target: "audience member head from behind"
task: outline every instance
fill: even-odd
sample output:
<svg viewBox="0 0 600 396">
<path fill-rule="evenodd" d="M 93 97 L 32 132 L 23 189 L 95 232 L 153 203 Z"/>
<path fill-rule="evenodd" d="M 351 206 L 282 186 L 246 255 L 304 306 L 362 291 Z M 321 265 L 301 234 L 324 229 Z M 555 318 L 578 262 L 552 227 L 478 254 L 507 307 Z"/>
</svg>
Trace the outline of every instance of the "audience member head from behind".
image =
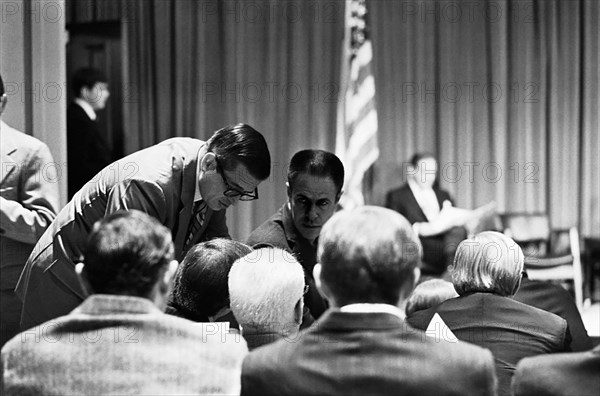
<svg viewBox="0 0 600 396">
<path fill-rule="evenodd" d="M 247 124 L 238 124 L 225 127 L 215 132 L 201 151 L 199 155 L 199 170 L 198 180 L 200 192 L 204 201 L 210 209 L 217 211 L 224 209 L 234 204 L 239 200 L 248 201 L 258 199 L 258 185 L 269 177 L 271 164 L 270 153 L 263 135 Z"/>
<path fill-rule="evenodd" d="M 364 303 L 376 303 L 392 305 L 404 310 L 405 301 L 412 291 L 419 276 L 418 265 L 421 259 L 422 249 L 419 241 L 410 224 L 403 216 L 392 210 L 373 206 L 365 206 L 350 210 L 344 210 L 337 213 L 324 226 L 319 239 L 317 254 L 318 263 L 313 270 L 314 277 L 318 287 L 333 307 L 340 307 L 351 304 Z"/>
<path fill-rule="evenodd" d="M 450 270 L 454 287 L 460 296 L 476 292 L 493 293 L 502 296 L 511 297 L 518 291 L 524 267 L 524 256 L 520 247 L 510 238 L 499 232 L 485 231 L 461 242 L 457 249 L 453 265 Z"/>
<path fill-rule="evenodd" d="M 449 299 L 457 297 L 458 295 L 452 283 L 441 279 L 431 279 L 417 285 L 406 303 L 406 315 L 409 316 L 415 312 L 433 307 Z"/>
<path fill-rule="evenodd" d="M 84 101 L 90 105 L 94 111 L 102 110 L 106 107 L 106 103 L 110 95 L 109 88 L 106 77 L 104 75 L 99 69 L 85 67 L 87 68 L 79 68 L 74 74 L 72 78 L 72 89 L 75 97 Z"/>
<path fill-rule="evenodd" d="M 438 169 L 438 164 L 434 155 L 427 152 L 413 154 L 407 169 L 407 174 L 408 180 L 423 188 L 431 188 L 436 185 Z"/>
<path fill-rule="evenodd" d="M 321 150 L 302 150 L 294 154 L 290 162 L 288 172 L 288 180 L 286 184 L 290 210 L 295 227 L 300 234 L 310 242 L 314 242 L 319 235 L 323 226 L 334 213 L 341 196 L 345 173 L 343 164 L 335 154 Z"/>
<path fill-rule="evenodd" d="M 155 219 L 140 211 L 130 210 L 115 212 L 96 222 L 88 238 L 84 252 L 84 263 L 76 265 L 76 270 L 80 276 L 84 288 L 91 294 L 105 294 L 146 298 L 152 301 L 160 308 L 164 308 L 166 296 L 170 290 L 171 281 L 178 265 L 174 258 L 174 248 L 170 231 Z"/>
<path fill-rule="evenodd" d="M 234 261 L 253 251 L 251 248 L 240 242 L 221 238 L 197 244 L 190 249 L 179 266 L 175 275 L 172 291 L 168 302 L 167 313 L 182 317 L 197 322 L 218 321 L 230 312 L 230 303 L 228 287 L 228 275 Z"/>
<path fill-rule="evenodd" d="M 302 320 L 303 306 L 303 298 L 305 285 L 303 268 L 293 255 L 284 250 L 276 248 L 260 248 L 236 261 L 230 270 L 228 283 L 231 302 L 231 308 L 242 329 L 242 335 L 275 333 L 284 337 L 291 336 L 297 333 Z"/>
</svg>

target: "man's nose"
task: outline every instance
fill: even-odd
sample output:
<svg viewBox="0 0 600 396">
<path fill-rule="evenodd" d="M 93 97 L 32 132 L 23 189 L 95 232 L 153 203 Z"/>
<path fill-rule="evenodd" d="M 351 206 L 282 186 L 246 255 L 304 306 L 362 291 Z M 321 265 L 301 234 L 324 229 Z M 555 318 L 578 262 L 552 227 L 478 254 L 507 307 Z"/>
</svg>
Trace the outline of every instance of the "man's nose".
<svg viewBox="0 0 600 396">
<path fill-rule="evenodd" d="M 236 196 L 232 197 L 227 197 L 228 201 L 228 206 L 235 206 L 239 200 L 240 198 L 240 196 Z"/>
<path fill-rule="evenodd" d="M 316 205 L 312 205 L 307 209 L 306 214 L 306 215 L 309 221 L 313 221 L 317 219 L 319 215 Z"/>
</svg>

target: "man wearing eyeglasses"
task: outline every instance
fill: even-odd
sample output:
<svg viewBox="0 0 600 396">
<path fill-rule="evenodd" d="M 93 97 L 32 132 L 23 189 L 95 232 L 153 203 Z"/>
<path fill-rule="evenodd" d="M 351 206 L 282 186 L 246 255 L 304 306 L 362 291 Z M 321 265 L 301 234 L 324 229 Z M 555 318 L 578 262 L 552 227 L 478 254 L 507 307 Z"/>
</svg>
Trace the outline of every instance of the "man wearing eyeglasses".
<svg viewBox="0 0 600 396">
<path fill-rule="evenodd" d="M 86 297 L 78 282 L 74 269 L 75 263 L 82 260 L 83 247 L 93 224 L 98 220 L 115 211 L 137 209 L 154 217 L 171 230 L 177 259 L 181 259 L 187 250 L 196 243 L 219 237 L 229 238 L 225 217 L 225 209 L 240 200 L 253 200 L 258 198 L 257 186 L 270 175 L 270 154 L 264 137 L 249 125 L 237 124 L 216 131 L 207 142 L 189 138 L 173 138 L 130 155 L 108 166 L 79 190 L 40 239 L 29 258 L 15 290 L 23 302 L 21 326 L 23 330 L 70 312 Z"/>
</svg>

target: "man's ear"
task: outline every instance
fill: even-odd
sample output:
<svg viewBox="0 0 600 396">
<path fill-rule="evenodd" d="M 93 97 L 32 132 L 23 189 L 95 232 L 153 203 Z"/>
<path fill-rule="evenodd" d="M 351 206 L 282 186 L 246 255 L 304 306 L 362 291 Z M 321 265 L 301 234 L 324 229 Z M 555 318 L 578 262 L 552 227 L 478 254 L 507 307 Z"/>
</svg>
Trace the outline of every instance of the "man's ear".
<svg viewBox="0 0 600 396">
<path fill-rule="evenodd" d="M 2 94 L 0 97 L 0 115 L 2 114 L 6 106 L 8 99 L 7 95 L 6 94 Z"/>
<path fill-rule="evenodd" d="M 216 156 L 213 152 L 208 152 L 202 157 L 200 167 L 201 165 L 201 170 L 207 174 L 216 173 L 217 169 L 217 161 Z"/>
<path fill-rule="evenodd" d="M 340 200 L 342 195 L 343 195 L 344 191 L 343 190 L 339 190 L 341 191 L 336 195 L 336 198 L 335 202 L 336 204 L 339 203 Z"/>
<path fill-rule="evenodd" d="M 322 266 L 320 263 L 316 263 L 313 269 L 313 276 L 317 289 L 321 295 L 329 301 L 332 306 L 336 306 L 334 301 L 331 293 L 326 284 L 322 280 Z"/>
<path fill-rule="evenodd" d="M 81 288 L 86 296 L 90 295 L 92 289 L 90 285 L 87 277 L 87 273 L 84 270 L 84 262 L 80 262 L 75 265 L 75 271 Z"/>
<path fill-rule="evenodd" d="M 286 187 L 286 189 L 287 195 L 289 200 L 291 200 L 292 195 L 292 191 L 291 186 L 290 187 L 289 181 L 285 183 Z"/>
<path fill-rule="evenodd" d="M 294 308 L 294 322 L 298 324 L 299 325 L 301 325 L 303 317 L 304 304 L 303 299 L 304 298 L 300 298 L 296 304 Z"/>
<path fill-rule="evenodd" d="M 178 261 L 176 260 L 172 260 L 168 265 L 164 273 L 162 280 L 162 285 L 168 290 L 171 284 L 177 270 L 178 266 Z"/>
</svg>

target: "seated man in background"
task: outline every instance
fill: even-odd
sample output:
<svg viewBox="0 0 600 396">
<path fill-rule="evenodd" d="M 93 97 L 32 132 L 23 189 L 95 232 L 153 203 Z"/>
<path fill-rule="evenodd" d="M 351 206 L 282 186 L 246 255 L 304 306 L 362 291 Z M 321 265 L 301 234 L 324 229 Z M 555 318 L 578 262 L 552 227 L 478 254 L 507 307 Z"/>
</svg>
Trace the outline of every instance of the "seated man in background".
<svg viewBox="0 0 600 396">
<path fill-rule="evenodd" d="M 571 339 L 566 321 L 556 315 L 516 301 L 511 298 L 518 290 L 524 265 L 524 256 L 522 250 L 512 239 L 498 232 L 484 232 L 462 242 L 458 247 L 453 267 L 451 272 L 452 280 L 459 297 L 447 300 L 436 306 L 426 310 L 418 311 L 408 317 L 408 322 L 416 328 L 426 329 L 435 313 L 439 315 L 458 339 L 489 349 L 494 355 L 498 380 L 498 394 L 509 395 L 511 379 L 517 364 L 522 358 L 542 354 L 569 351 Z"/>
<path fill-rule="evenodd" d="M 229 292 L 232 310 L 242 330 L 242 334 L 246 341 L 250 350 L 282 338 L 296 340 L 303 313 L 304 275 L 303 269 L 294 256 L 284 250 L 276 248 L 261 248 L 238 260 L 234 263 L 229 273 Z"/>
<path fill-rule="evenodd" d="M 404 306 L 419 275 L 418 263 L 421 256 L 420 244 L 409 222 L 400 215 L 388 209 L 364 205 L 355 209 L 338 212 L 325 225 L 319 236 L 318 263 L 314 269 L 314 277 L 320 290 L 329 300 L 331 308 L 297 340 L 280 340 L 252 351 L 244 361 L 242 371 L 242 395 L 303 395 L 312 394 L 335 395 L 393 395 L 397 394 L 418 395 L 495 395 L 495 378 L 492 353 L 479 347 L 460 342 L 441 342 L 407 325 L 404 319 Z"/>
<path fill-rule="evenodd" d="M 239 392 L 241 362 L 248 350 L 244 340 L 203 334 L 194 323 L 162 312 L 177 265 L 170 231 L 156 220 L 138 210 L 115 212 L 95 224 L 85 247 L 85 265 L 79 264 L 78 269 L 84 286 L 92 294 L 79 307 L 69 314 L 28 330 L 13 338 L 2 350 L 2 395 L 20 395 L 131 394 L 218 394 Z"/>
<path fill-rule="evenodd" d="M 452 264 L 456 247 L 467 235 L 465 228 L 461 227 L 434 227 L 432 222 L 437 219 L 444 206 L 452 206 L 452 201 L 448 192 L 439 188 L 437 180 L 438 165 L 434 155 L 427 153 L 414 154 L 407 170 L 407 183 L 401 187 L 391 191 L 387 194 L 385 206 L 402 214 L 412 224 L 420 239 L 423 249 L 423 259 L 421 265 L 421 271 L 424 276 L 443 276 L 448 266 Z"/>
<path fill-rule="evenodd" d="M 305 311 L 303 326 L 311 323 L 313 318 L 317 319 L 327 308 L 327 304 L 325 300 L 316 289 L 312 273 L 316 260 L 317 243 L 321 229 L 334 213 L 341 196 L 344 177 L 344 168 L 339 158 L 332 153 L 321 150 L 302 150 L 293 155 L 289 165 L 286 185 L 288 200 L 273 216 L 251 233 L 246 242 L 252 246 L 272 246 L 287 250 L 295 255 L 305 270 L 306 283 L 309 287 L 305 299 L 305 304 L 310 314 Z"/>
<path fill-rule="evenodd" d="M 512 394 L 516 396 L 527 396 L 531 395 L 542 396 L 564 396 L 568 395 L 587 396 L 597 396 L 600 389 L 600 355 L 600 345 L 591 351 L 537 356 L 526 358 L 519 362 L 512 383 Z"/>
<path fill-rule="evenodd" d="M 406 315 L 409 316 L 415 312 L 433 307 L 448 299 L 458 297 L 458 293 L 456 292 L 452 283 L 441 279 L 430 279 L 417 285 L 407 300 L 406 309 Z"/>
<path fill-rule="evenodd" d="M 166 313 L 182 317 L 197 322 L 229 322 L 232 328 L 237 328 L 238 324 L 231 312 L 228 285 L 228 275 L 234 261 L 250 253 L 252 249 L 243 243 L 227 239 L 220 238 L 198 244 L 190 249 L 179 266 L 175 275 L 172 291 L 167 304 Z"/>
</svg>

